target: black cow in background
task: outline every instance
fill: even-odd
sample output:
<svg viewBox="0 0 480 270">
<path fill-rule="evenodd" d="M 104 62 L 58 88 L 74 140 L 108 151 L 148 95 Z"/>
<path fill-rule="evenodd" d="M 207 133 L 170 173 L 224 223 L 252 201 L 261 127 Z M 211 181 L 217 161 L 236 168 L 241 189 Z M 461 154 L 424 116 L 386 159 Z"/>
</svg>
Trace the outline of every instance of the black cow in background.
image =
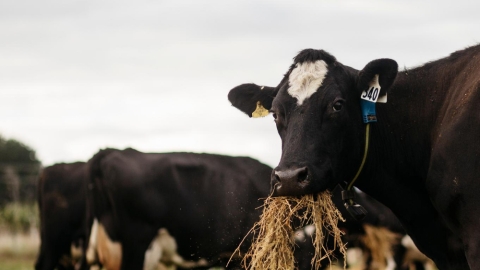
<svg viewBox="0 0 480 270">
<path fill-rule="evenodd" d="M 240 242 L 258 219 L 261 212 L 258 208 L 263 202 L 258 199 L 268 197 L 270 188 L 268 180 L 272 171 L 270 167 L 248 157 L 235 157 L 207 154 L 179 153 L 144 153 L 131 149 L 121 150 L 107 149 L 99 152 L 89 161 L 93 214 L 98 223 L 98 236 L 104 238 L 98 240 L 98 252 L 105 267 L 113 269 L 119 268 L 118 258 L 121 258 L 121 269 L 142 269 L 146 251 L 160 229 L 166 229 L 176 240 L 179 254 L 184 258 L 191 261 L 206 259 L 209 266 L 225 263 Z M 118 249 L 120 245 L 122 254 L 116 255 L 107 250 L 109 246 Z M 109 242 L 101 248 L 100 242 Z"/>
<path fill-rule="evenodd" d="M 38 201 L 40 217 L 40 232 L 41 242 L 40 251 L 35 266 L 36 270 L 74 269 L 74 264 L 80 262 L 87 240 L 85 228 L 89 226 L 86 222 L 86 201 L 85 186 L 88 174 L 87 165 L 83 161 L 69 164 L 61 163 L 44 168 L 38 180 Z"/>
</svg>

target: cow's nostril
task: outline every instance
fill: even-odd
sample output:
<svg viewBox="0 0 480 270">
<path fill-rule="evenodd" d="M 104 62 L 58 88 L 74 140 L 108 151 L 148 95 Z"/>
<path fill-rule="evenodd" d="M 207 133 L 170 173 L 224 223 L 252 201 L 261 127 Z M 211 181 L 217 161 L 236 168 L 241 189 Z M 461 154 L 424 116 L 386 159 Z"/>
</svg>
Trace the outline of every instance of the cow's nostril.
<svg viewBox="0 0 480 270">
<path fill-rule="evenodd" d="M 279 175 L 278 175 L 276 171 L 274 173 L 274 178 L 276 182 L 281 183 L 281 179 Z"/>
<path fill-rule="evenodd" d="M 307 167 L 305 167 L 300 169 L 299 170 L 297 176 L 297 181 L 300 182 L 306 181 L 308 177 L 308 171 Z"/>
</svg>

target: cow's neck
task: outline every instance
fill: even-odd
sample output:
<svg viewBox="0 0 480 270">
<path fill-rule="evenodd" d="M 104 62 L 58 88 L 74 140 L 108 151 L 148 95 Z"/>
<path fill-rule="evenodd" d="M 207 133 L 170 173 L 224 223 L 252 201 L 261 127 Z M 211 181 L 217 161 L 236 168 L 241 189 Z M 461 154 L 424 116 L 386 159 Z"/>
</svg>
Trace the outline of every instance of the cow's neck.
<svg viewBox="0 0 480 270">
<path fill-rule="evenodd" d="M 357 185 L 361 189 L 390 208 L 400 220 L 407 232 L 412 238 L 419 249 L 438 263 L 440 269 L 463 269 L 467 267 L 452 267 L 446 255 L 451 254 L 449 250 L 451 233 L 442 217 L 430 198 L 435 196 L 435 190 L 427 190 L 426 183 L 432 152 L 444 129 L 455 115 L 457 106 L 463 104 L 463 99 L 467 94 L 463 82 L 470 80 L 477 80 L 476 74 L 479 74 L 480 44 L 442 59 L 412 70 L 399 73 L 394 84 L 388 93 L 388 103 L 377 105 L 378 122 L 371 124 L 370 146 L 369 157 Z"/>
<path fill-rule="evenodd" d="M 384 104 L 377 104 L 378 123 L 371 123 L 370 149 L 364 173 L 359 181 L 358 186 L 389 206 L 403 208 L 397 203 L 402 196 L 413 194 L 426 197 L 425 182 L 428 171 L 433 140 L 435 139 L 435 129 L 442 117 L 440 113 L 449 86 L 453 79 L 447 70 L 434 62 L 410 71 L 399 72 L 396 81 L 388 93 L 388 102 Z"/>
</svg>

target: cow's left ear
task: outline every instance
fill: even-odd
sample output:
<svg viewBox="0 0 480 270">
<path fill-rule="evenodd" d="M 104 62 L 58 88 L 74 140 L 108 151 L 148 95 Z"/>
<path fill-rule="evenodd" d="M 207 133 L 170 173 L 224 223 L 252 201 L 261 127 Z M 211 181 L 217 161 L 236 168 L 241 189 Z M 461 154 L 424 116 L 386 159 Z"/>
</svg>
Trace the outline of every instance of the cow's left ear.
<svg viewBox="0 0 480 270">
<path fill-rule="evenodd" d="M 360 91 L 359 93 L 366 90 L 372 86 L 372 83 L 377 83 L 377 79 L 381 89 L 380 96 L 383 96 L 393 83 L 395 79 L 398 72 L 398 66 L 397 62 L 391 59 L 379 59 L 369 62 L 359 73 L 357 79 L 357 87 Z"/>
<path fill-rule="evenodd" d="M 275 98 L 277 92 L 275 87 L 259 86 L 255 84 L 243 84 L 234 88 L 229 92 L 228 97 L 233 106 L 242 111 L 251 117 L 262 117 L 266 116 L 271 108 L 273 99 Z"/>
</svg>

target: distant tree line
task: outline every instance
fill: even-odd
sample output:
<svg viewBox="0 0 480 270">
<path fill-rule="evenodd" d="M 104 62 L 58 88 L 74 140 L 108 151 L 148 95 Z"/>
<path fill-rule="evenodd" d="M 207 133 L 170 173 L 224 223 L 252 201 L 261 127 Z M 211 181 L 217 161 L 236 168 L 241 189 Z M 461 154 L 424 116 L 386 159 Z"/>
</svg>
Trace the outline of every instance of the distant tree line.
<svg viewBox="0 0 480 270">
<path fill-rule="evenodd" d="M 0 206 L 5 205 L 11 202 L 18 202 L 25 203 L 34 202 L 36 197 L 36 184 L 41 164 L 36 155 L 35 151 L 25 144 L 14 139 L 6 139 L 0 135 Z"/>
</svg>

